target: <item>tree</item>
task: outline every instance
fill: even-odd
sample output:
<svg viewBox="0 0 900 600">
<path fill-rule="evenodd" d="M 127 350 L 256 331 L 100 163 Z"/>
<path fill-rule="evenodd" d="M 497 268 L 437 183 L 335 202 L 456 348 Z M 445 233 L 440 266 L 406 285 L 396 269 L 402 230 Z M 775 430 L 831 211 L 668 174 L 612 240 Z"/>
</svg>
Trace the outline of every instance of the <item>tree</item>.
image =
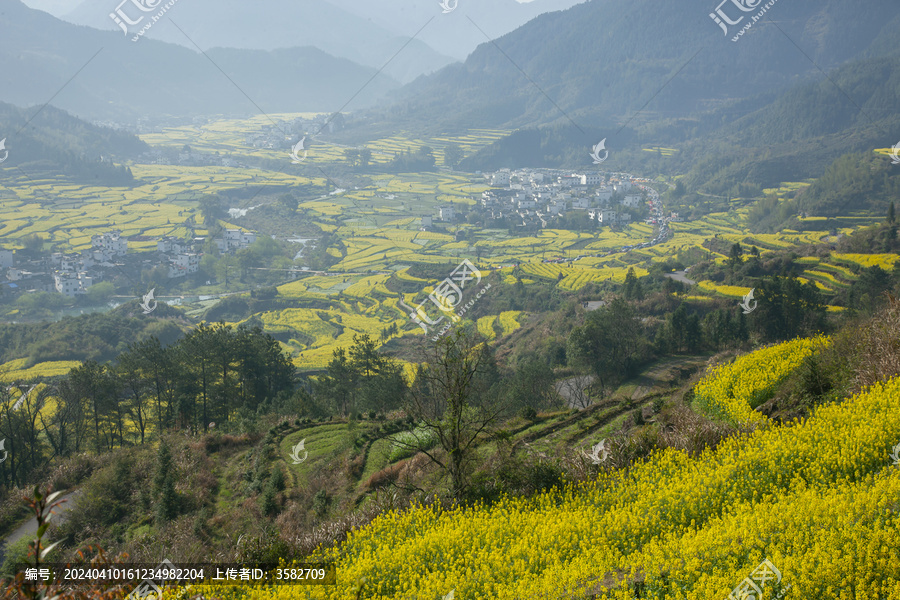
<svg viewBox="0 0 900 600">
<path fill-rule="evenodd" d="M 733 274 L 743 263 L 743 249 L 739 242 L 732 245 L 727 263 Z"/>
<path fill-rule="evenodd" d="M 347 160 L 351 167 L 355 167 L 359 165 L 360 161 L 360 153 L 359 149 L 353 148 L 349 148 L 344 150 L 344 156 Z"/>
<path fill-rule="evenodd" d="M 297 199 L 291 193 L 286 193 L 279 196 L 278 201 L 284 208 L 290 212 L 295 212 L 297 209 L 299 204 Z"/>
<path fill-rule="evenodd" d="M 460 327 L 423 351 L 423 363 L 418 370 L 408 406 L 408 414 L 437 439 L 437 447 L 430 450 L 427 444 L 412 443 L 413 449 L 422 452 L 450 477 L 451 496 L 457 499 L 463 498 L 469 486 L 469 474 L 475 455 L 475 446 L 479 437 L 498 421 L 506 407 L 490 393 L 494 378 L 495 367 L 489 346 L 470 328 Z"/>
<path fill-rule="evenodd" d="M 361 148 L 359 151 L 359 163 L 362 169 L 367 169 L 371 161 L 372 155 L 372 151 L 367 148 Z"/>
<path fill-rule="evenodd" d="M 452 169 L 456 168 L 463 158 L 463 152 L 460 146 L 454 143 L 450 143 L 445 146 L 444 151 L 444 165 Z"/>
<path fill-rule="evenodd" d="M 139 355 L 130 351 L 126 351 L 119 357 L 115 372 L 123 384 L 130 401 L 129 413 L 138 429 L 141 445 L 145 442 L 146 429 L 149 421 L 147 408 L 151 382 L 143 371 L 143 365 Z"/>
<path fill-rule="evenodd" d="M 73 393 L 87 408 L 94 425 L 94 446 L 98 453 L 102 448 L 112 450 L 117 429 L 121 435 L 119 412 L 118 381 L 106 366 L 90 359 L 78 367 L 73 368 L 70 372 L 68 378 Z"/>
<path fill-rule="evenodd" d="M 776 276 L 760 283 L 757 288 L 758 309 L 752 321 L 767 341 L 778 341 L 821 332 L 825 326 L 826 307 L 816 286 L 810 281 L 803 285 L 794 277 L 783 278 Z"/>
<path fill-rule="evenodd" d="M 561 397 L 554 384 L 554 377 L 553 370 L 547 361 L 533 358 L 518 366 L 514 376 L 509 383 L 508 396 L 513 407 L 519 409 L 526 407 L 538 410 L 560 404 Z"/>
<path fill-rule="evenodd" d="M 171 452 L 167 443 L 163 440 L 160 445 L 157 457 L 157 464 L 153 484 L 154 496 L 156 500 L 156 518 L 158 525 L 170 521 L 177 516 L 179 507 L 179 499 L 174 488 L 175 474 L 175 467 L 173 463 Z"/>
<path fill-rule="evenodd" d="M 222 207 L 221 201 L 218 196 L 212 195 L 203 197 L 200 201 L 199 205 L 204 224 L 207 229 L 219 229 L 218 221 L 224 218 L 225 212 Z"/>
<path fill-rule="evenodd" d="M 87 296 L 92 304 L 104 304 L 108 302 L 115 292 L 115 286 L 110 282 L 104 281 L 93 285 L 87 290 Z"/>
<path fill-rule="evenodd" d="M 339 414 L 352 415 L 358 412 L 372 411 L 383 413 L 402 405 L 407 389 L 401 366 L 381 354 L 377 350 L 375 341 L 366 333 L 361 336 L 354 336 L 354 345 L 350 347 L 348 352 L 341 348 L 334 351 L 332 360 L 329 364 L 325 374 L 319 378 L 318 395 Z"/>
<path fill-rule="evenodd" d="M 356 413 L 354 398 L 355 384 L 352 368 L 349 364 L 346 350 L 341 346 L 333 351 L 333 357 L 327 367 L 325 373 L 316 381 L 316 395 L 321 397 L 333 414 L 346 415 Z"/>
<path fill-rule="evenodd" d="M 632 266 L 627 272 L 624 284 L 624 295 L 627 300 L 635 300 L 639 301 L 644 299 L 644 294 L 642 286 L 639 279 L 636 275 Z"/>
<path fill-rule="evenodd" d="M 589 369 L 596 375 L 601 390 L 605 390 L 614 383 L 621 380 L 632 372 L 635 366 L 644 360 L 646 343 L 643 338 L 643 326 L 628 303 L 621 298 L 616 298 L 607 306 L 589 313 L 583 326 L 574 329 L 569 336 L 567 354 L 571 366 Z"/>
</svg>

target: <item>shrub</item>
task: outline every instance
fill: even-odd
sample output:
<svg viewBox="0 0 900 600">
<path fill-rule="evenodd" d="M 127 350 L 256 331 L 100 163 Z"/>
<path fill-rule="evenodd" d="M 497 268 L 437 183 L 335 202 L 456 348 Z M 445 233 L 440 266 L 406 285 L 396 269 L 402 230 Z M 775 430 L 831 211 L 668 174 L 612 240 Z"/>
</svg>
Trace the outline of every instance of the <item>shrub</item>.
<svg viewBox="0 0 900 600">
<path fill-rule="evenodd" d="M 274 488 L 267 486 L 262 496 L 261 503 L 261 511 L 267 516 L 275 516 L 278 512 L 279 508 L 276 499 L 276 493 Z"/>
<path fill-rule="evenodd" d="M 320 519 L 324 517 L 331 502 L 331 499 L 325 490 L 321 489 L 314 496 L 312 504 L 312 509 L 316 516 Z"/>
<path fill-rule="evenodd" d="M 285 477 L 283 471 L 279 468 L 276 467 L 273 472 L 270 478 L 269 485 L 277 492 L 283 491 L 285 488 Z"/>
<path fill-rule="evenodd" d="M 537 418 L 537 412 L 533 407 L 527 406 L 521 409 L 519 413 L 521 417 L 525 418 L 526 420 L 534 422 Z"/>
</svg>

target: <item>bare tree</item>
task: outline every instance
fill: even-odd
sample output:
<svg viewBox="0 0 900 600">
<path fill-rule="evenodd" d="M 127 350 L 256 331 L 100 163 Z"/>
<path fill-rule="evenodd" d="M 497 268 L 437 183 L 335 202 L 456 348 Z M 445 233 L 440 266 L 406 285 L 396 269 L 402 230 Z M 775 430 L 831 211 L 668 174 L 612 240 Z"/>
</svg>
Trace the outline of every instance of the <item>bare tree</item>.
<svg viewBox="0 0 900 600">
<path fill-rule="evenodd" d="M 588 389 L 595 379 L 594 376 L 588 373 L 583 373 L 564 379 L 557 384 L 557 389 L 559 393 L 565 400 L 569 408 L 575 408 L 584 409 L 589 407 L 592 403 Z"/>
<path fill-rule="evenodd" d="M 493 425 L 504 411 L 504 405 L 489 394 L 496 370 L 491 350 L 475 331 L 460 327 L 424 350 L 424 364 L 419 367 L 410 395 L 408 410 L 415 420 L 433 436 L 412 436 L 416 441 L 428 437 L 437 442 L 432 450 L 429 444 L 418 444 L 414 441 L 406 441 L 410 446 L 424 454 L 450 477 L 452 495 L 460 500 L 468 489 L 468 477 L 475 455 L 474 451 L 479 437 Z"/>
</svg>

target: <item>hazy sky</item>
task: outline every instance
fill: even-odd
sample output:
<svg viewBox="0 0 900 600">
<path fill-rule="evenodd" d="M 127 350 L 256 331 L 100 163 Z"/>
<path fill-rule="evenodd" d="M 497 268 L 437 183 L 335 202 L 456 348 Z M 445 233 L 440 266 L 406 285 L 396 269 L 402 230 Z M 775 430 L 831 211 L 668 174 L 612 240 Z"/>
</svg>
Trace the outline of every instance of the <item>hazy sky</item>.
<svg viewBox="0 0 900 600">
<path fill-rule="evenodd" d="M 79 4 L 78 0 L 22 0 L 28 7 L 39 9 L 58 16 L 71 11 Z M 527 3 L 534 0 L 515 0 L 520 3 Z"/>
</svg>

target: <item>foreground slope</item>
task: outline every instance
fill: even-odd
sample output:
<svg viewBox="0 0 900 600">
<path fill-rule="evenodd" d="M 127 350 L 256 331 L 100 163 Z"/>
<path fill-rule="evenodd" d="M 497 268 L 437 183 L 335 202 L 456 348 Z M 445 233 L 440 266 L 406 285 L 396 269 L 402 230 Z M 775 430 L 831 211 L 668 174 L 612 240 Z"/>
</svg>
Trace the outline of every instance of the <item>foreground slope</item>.
<svg viewBox="0 0 900 600">
<path fill-rule="evenodd" d="M 453 589 L 457 598 L 634 598 L 707 598 L 725 596 L 767 558 L 780 570 L 788 598 L 900 598 L 900 562 L 895 541 L 900 530 L 897 517 L 900 473 L 888 454 L 900 437 L 900 378 L 876 385 L 842 403 L 821 407 L 807 420 L 788 426 L 763 429 L 730 439 L 694 458 L 672 449 L 657 453 L 627 471 L 601 471 L 595 481 L 526 499 L 506 499 L 489 508 L 444 509 L 434 506 L 384 514 L 367 527 L 353 533 L 341 547 L 322 556 L 337 563 L 340 583 L 334 588 L 310 588 L 307 598 L 352 598 L 352 587 L 365 578 L 362 598 L 439 598 Z M 280 587 L 268 593 L 256 592 L 255 598 L 294 598 L 296 591 Z M 779 588 L 771 582 L 766 597 Z"/>
</svg>

